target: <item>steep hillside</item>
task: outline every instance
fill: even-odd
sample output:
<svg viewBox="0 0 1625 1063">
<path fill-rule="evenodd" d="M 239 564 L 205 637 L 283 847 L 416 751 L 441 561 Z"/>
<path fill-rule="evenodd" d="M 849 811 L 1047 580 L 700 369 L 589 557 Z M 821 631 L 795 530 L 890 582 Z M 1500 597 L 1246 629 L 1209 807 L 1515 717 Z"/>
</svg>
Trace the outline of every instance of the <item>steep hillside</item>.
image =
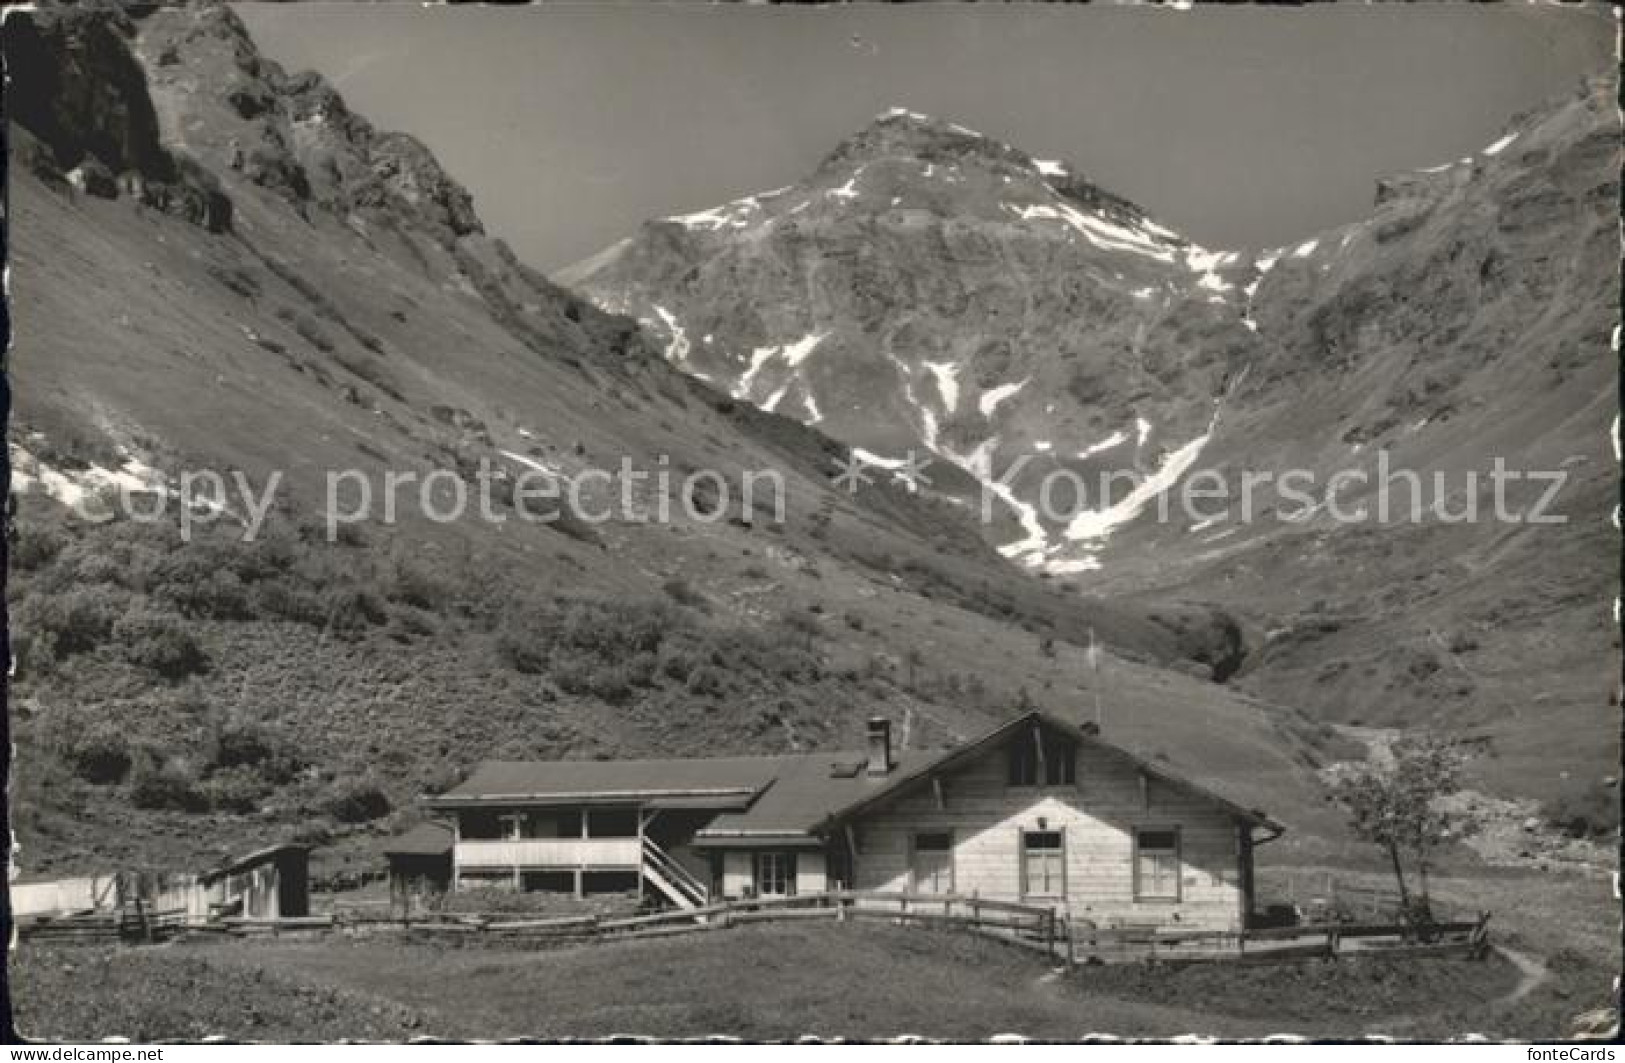
<svg viewBox="0 0 1625 1063">
<path fill-rule="evenodd" d="M 1617 318 L 1619 120 L 1610 85 L 1596 83 L 1510 123 L 1504 136 L 1474 157 L 1381 182 L 1370 219 L 1267 253 L 1200 249 L 1063 162 L 1044 161 L 955 125 L 894 109 L 839 147 L 802 183 L 693 214 L 649 222 L 630 238 L 560 275 L 605 307 L 637 315 L 673 361 L 762 406 L 795 415 L 890 462 L 911 446 L 961 467 L 998 497 L 988 535 L 1004 554 L 1041 571 L 1070 574 L 1085 592 L 1211 602 L 1235 618 L 1235 654 L 1219 676 L 1334 721 L 1463 728 L 1488 742 L 1480 770 L 1490 786 L 1549 798 L 1604 794 L 1617 764 L 1617 640 L 1609 611 L 1618 571 L 1618 536 L 1608 522 L 1618 480 L 1607 440 L 1618 394 L 1609 337 Z M 1382 511 L 1374 489 L 1386 469 L 1419 473 L 1415 521 L 1408 481 L 1397 480 Z M 1496 461 L 1526 477 L 1505 487 L 1505 519 L 1494 518 Z M 1562 487 L 1544 511 L 1567 523 L 1531 523 L 1552 476 Z M 1327 505 L 1331 488 L 1347 514 L 1366 507 L 1367 518 L 1342 521 Z M 967 484 L 947 479 L 937 487 L 963 499 Z M 1200 474 L 1205 495 L 1180 495 Z M 1454 519 L 1472 500 L 1480 519 Z"/>
<path fill-rule="evenodd" d="M 1479 773 L 1503 790 L 1617 806 L 1619 639 L 1610 608 L 1618 584 L 1619 538 L 1609 518 L 1618 497 L 1617 377 L 1619 120 L 1611 85 L 1591 84 L 1570 98 L 1512 121 L 1498 140 L 1474 157 L 1380 182 L 1372 218 L 1278 253 L 1257 284 L 1251 308 L 1264 348 L 1235 395 L 1236 415 L 1220 428 L 1199 462 L 1235 484 L 1246 469 L 1305 469 L 1315 474 L 1307 499 L 1260 490 L 1253 522 L 1230 518 L 1138 527 L 1090 589 L 1105 593 L 1135 590 L 1221 600 L 1257 624 L 1240 684 L 1350 723 L 1455 726 L 1489 743 Z M 1525 476 L 1506 483 L 1504 513 L 1496 516 L 1497 465 Z M 1406 470 L 1418 473 L 1422 515 L 1412 522 Z M 1386 521 L 1377 485 L 1391 474 Z M 1340 522 L 1331 505 L 1366 518 Z M 1338 472 L 1367 477 L 1344 480 L 1328 495 Z"/>
<path fill-rule="evenodd" d="M 354 845 L 411 817 L 411 798 L 485 756 L 730 752 L 853 745 L 868 714 L 891 714 L 916 746 L 970 733 L 1009 713 L 1021 689 L 1046 708 L 1091 715 L 1099 691 L 1109 733 L 1251 802 L 1285 813 L 1300 846 L 1333 832 L 1310 773 L 1325 737 L 1298 714 L 1204 680 L 1233 650 L 1206 607 L 1115 603 L 1024 575 L 1000 559 L 956 506 L 884 481 L 848 493 L 828 480 L 848 449 L 817 431 L 733 399 L 670 366 L 629 319 L 602 312 L 527 268 L 483 229 L 465 190 L 411 137 L 375 130 L 315 74 L 289 75 L 261 56 L 227 7 L 207 4 L 141 9 L 45 6 L 5 21 L 13 95 L 58 103 L 12 111 L 11 292 L 15 314 L 12 573 L 20 863 L 31 872 L 189 863 L 292 833 Z M 554 505 L 545 524 L 518 520 L 511 498 L 521 476 L 534 472 L 575 502 Z M 480 482 L 482 461 L 495 468 L 494 516 L 433 519 Z M 180 512 L 186 475 L 219 472 L 228 494 Z M 771 469 L 783 480 L 784 520 L 774 519 L 771 490 L 742 505 L 743 477 Z M 323 518 L 354 512 L 360 482 L 374 490 L 374 510 L 329 541 Z M 135 521 L 108 503 L 119 488 L 167 516 Z M 396 519 L 382 516 L 385 473 L 417 476 L 396 491 Z M 241 541 L 276 473 L 275 496 L 252 544 Z M 651 475 L 626 486 L 598 476 L 625 461 Z M 1094 630 L 1108 649 L 1097 677 L 1081 648 Z M 353 469 L 329 498 L 327 475 Z"/>
</svg>

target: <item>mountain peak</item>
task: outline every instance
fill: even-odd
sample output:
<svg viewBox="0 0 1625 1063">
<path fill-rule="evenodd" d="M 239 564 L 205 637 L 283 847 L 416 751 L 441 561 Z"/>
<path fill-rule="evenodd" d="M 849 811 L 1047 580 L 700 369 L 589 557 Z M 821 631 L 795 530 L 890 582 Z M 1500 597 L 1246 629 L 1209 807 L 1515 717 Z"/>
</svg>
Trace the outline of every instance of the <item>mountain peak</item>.
<svg viewBox="0 0 1625 1063">
<path fill-rule="evenodd" d="M 822 163 L 820 170 L 838 169 L 882 158 L 902 156 L 926 162 L 951 163 L 975 160 L 987 164 L 1026 168 L 1033 161 L 1025 153 L 967 127 L 894 105 L 841 143 Z"/>
<path fill-rule="evenodd" d="M 827 178 L 842 176 L 884 160 L 907 160 L 931 168 L 957 169 L 967 167 L 985 172 L 1001 182 L 1021 181 L 1048 186 L 1054 193 L 1082 209 L 1100 213 L 1123 225 L 1150 225 L 1150 214 L 1136 203 L 1098 185 L 1064 159 L 1038 158 L 1009 144 L 961 124 L 899 106 L 892 106 L 837 146 L 818 166 L 818 177 Z M 1164 235 L 1174 239 L 1175 234 L 1159 228 Z"/>
</svg>

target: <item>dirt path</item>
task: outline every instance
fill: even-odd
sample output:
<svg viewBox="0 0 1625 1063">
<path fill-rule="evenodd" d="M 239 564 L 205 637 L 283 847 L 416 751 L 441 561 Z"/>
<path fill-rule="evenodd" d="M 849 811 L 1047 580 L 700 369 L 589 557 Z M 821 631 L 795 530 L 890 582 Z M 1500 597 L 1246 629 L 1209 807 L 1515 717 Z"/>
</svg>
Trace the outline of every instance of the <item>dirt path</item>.
<svg viewBox="0 0 1625 1063">
<path fill-rule="evenodd" d="M 1512 963 L 1520 973 L 1519 983 L 1512 991 L 1494 1002 L 1494 1007 L 1502 1007 L 1516 1003 L 1526 997 L 1540 985 L 1552 977 L 1551 972 L 1542 961 L 1528 954 L 1512 949 L 1496 943 L 1492 948 Z"/>
<path fill-rule="evenodd" d="M 1516 968 L 1519 976 L 1517 984 L 1507 993 L 1483 1004 L 1483 1015 L 1488 1016 L 1500 1014 L 1521 1001 L 1542 984 L 1553 977 L 1551 972 L 1538 957 L 1494 943 L 1490 949 L 1504 958 Z M 1431 1016 L 1425 1014 L 1407 1017 L 1396 1022 L 1383 1024 L 1366 1032 L 1395 1037 L 1404 1037 Z"/>
</svg>

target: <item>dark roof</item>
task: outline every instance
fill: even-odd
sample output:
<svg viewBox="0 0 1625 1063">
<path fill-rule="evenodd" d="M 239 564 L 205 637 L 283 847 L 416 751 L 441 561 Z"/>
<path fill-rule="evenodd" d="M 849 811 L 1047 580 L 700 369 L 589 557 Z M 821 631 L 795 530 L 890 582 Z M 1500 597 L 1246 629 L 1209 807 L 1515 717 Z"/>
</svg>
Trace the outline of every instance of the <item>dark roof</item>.
<svg viewBox="0 0 1625 1063">
<path fill-rule="evenodd" d="M 449 826 L 432 821 L 418 824 L 409 830 L 388 840 L 382 850 L 387 855 L 427 855 L 432 856 L 449 855 L 454 844 L 454 832 Z"/>
<path fill-rule="evenodd" d="M 631 801 L 653 808 L 696 808 L 722 811 L 700 837 L 749 833 L 804 834 L 844 806 L 884 787 L 891 776 L 871 777 L 863 771 L 867 755 L 853 751 L 769 756 L 617 761 L 607 760 L 532 762 L 493 761 L 481 763 L 464 783 L 425 802 L 436 809 L 485 804 Z M 935 752 L 897 751 L 893 774 L 937 757 Z"/>
<path fill-rule="evenodd" d="M 659 760 L 493 761 L 480 764 L 468 780 L 444 794 L 425 800 L 430 807 L 447 809 L 482 804 L 623 802 L 659 807 L 713 808 L 723 812 L 695 836 L 697 844 L 723 846 L 755 838 L 768 842 L 817 834 L 894 796 L 911 785 L 984 753 L 1021 727 L 1040 724 L 1123 759 L 1144 773 L 1225 809 L 1240 820 L 1280 833 L 1283 828 L 1260 811 L 1248 809 L 1067 721 L 1033 711 L 1003 724 L 974 741 L 942 751 L 896 751 L 897 765 L 885 776 L 869 776 L 863 769 L 866 754 L 847 752 Z"/>
<path fill-rule="evenodd" d="M 862 770 L 867 758 L 861 753 L 803 754 L 779 758 L 780 769 L 773 782 L 748 809 L 719 816 L 695 835 L 698 843 L 745 835 L 807 834 L 841 810 L 889 788 L 894 778 L 940 759 L 942 751 L 894 750 L 896 764 L 888 775 L 872 776 Z"/>
<path fill-rule="evenodd" d="M 1278 836 L 1285 828 L 1259 810 L 1246 808 L 1149 760 L 1104 740 L 1094 730 L 1087 730 L 1057 717 L 1035 711 L 1016 718 L 994 729 L 975 741 L 954 748 L 912 770 L 896 771 L 882 780 L 886 785 L 846 807 L 830 818 L 830 826 L 836 821 L 848 819 L 888 799 L 912 784 L 978 756 L 990 747 L 1000 744 L 1012 733 L 1025 726 L 1036 724 L 1064 733 L 1077 741 L 1097 748 L 1130 764 L 1147 775 L 1224 809 L 1242 821 L 1271 830 Z"/>
<path fill-rule="evenodd" d="M 243 872 L 265 863 L 286 859 L 307 858 L 312 846 L 296 843 L 283 843 L 264 848 L 233 859 L 198 876 L 200 882 L 207 884 L 226 876 Z"/>
<path fill-rule="evenodd" d="M 467 780 L 443 794 L 426 799 L 430 807 L 457 807 L 472 804 L 523 801 L 532 803 L 621 800 L 656 804 L 662 797 L 692 807 L 743 807 L 774 780 L 783 758 L 770 756 L 641 760 L 521 761 L 489 761 L 479 764 Z"/>
</svg>

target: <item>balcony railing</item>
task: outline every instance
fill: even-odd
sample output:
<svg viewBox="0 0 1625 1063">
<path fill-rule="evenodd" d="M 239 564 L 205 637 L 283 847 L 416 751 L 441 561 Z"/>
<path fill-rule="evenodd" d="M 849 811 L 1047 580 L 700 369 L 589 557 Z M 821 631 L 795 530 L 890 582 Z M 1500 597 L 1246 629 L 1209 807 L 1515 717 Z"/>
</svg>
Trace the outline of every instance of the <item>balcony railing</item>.
<svg viewBox="0 0 1625 1063">
<path fill-rule="evenodd" d="M 639 869 L 642 851 L 638 837 L 613 838 L 490 840 L 461 840 L 456 845 L 457 864 L 465 868 L 594 869 Z"/>
</svg>

